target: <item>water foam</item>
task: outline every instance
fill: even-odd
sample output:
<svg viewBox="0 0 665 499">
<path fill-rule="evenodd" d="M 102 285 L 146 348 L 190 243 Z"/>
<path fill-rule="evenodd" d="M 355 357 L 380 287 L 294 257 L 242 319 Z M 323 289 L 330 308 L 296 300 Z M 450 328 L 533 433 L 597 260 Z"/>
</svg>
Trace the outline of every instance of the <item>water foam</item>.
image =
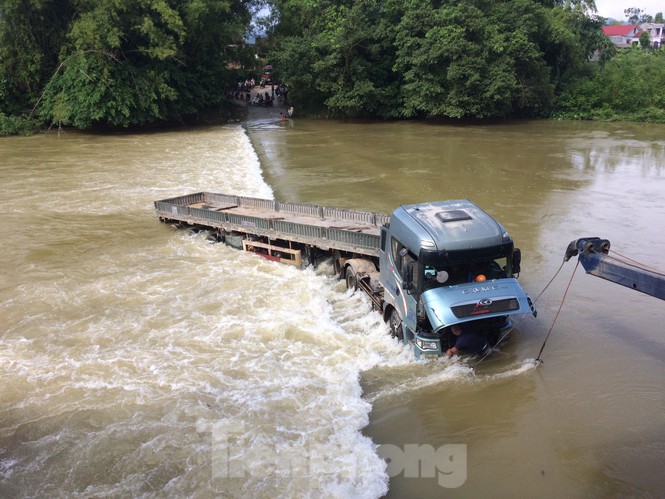
<svg viewBox="0 0 665 499">
<path fill-rule="evenodd" d="M 192 191 L 209 190 L 272 198 L 272 192 L 262 179 L 259 162 L 244 131 L 239 126 L 204 132 L 179 150 L 176 135 L 163 136 L 166 161 L 124 169 L 114 181 L 104 157 L 94 172 L 87 171 L 87 187 L 69 195 L 66 203 L 53 207 L 53 218 L 45 224 L 50 237 L 30 242 L 20 273 L 31 275 L 1 302 L 8 326 L 0 356 L 4 381 L 0 457 L 0 470 L 12 487 L 0 487 L 2 495 L 49 495 L 53 486 L 66 495 L 222 494 L 232 496 L 379 497 L 387 491 L 386 464 L 377 456 L 375 444 L 361 433 L 372 406 L 362 397 L 360 374 L 400 349 L 362 295 L 347 293 L 326 267 L 301 271 L 219 245 L 206 244 L 204 235 L 193 236 L 160 226 L 149 212 L 152 200 Z M 228 459 L 243 470 L 243 478 L 224 475 L 218 456 L 223 443 L 218 432 L 222 423 L 231 425 Z M 144 242 L 136 231 L 150 217 L 150 233 Z M 105 183 L 117 183 L 98 197 Z M 25 202 L 40 203 L 39 192 Z M 139 147 L 120 137 L 124 147 Z M 75 167 L 68 173 L 85 175 Z"/>
</svg>

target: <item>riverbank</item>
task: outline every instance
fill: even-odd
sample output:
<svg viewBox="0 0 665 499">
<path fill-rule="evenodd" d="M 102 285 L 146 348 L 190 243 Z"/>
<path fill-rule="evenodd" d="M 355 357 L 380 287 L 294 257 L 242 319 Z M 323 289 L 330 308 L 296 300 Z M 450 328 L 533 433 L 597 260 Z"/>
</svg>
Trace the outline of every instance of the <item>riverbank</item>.
<svg viewBox="0 0 665 499">
<path fill-rule="evenodd" d="M 251 97 L 251 102 L 253 102 L 258 94 L 263 94 L 268 93 L 273 100 L 273 105 L 269 107 L 258 106 L 252 105 L 248 105 L 246 101 L 242 100 L 233 99 L 232 102 L 236 107 L 235 113 L 238 120 L 244 122 L 252 122 L 265 123 L 273 121 L 283 121 L 287 115 L 287 108 L 279 98 L 277 98 L 272 87 L 266 87 L 262 88 L 257 85 L 251 89 L 250 93 Z"/>
</svg>

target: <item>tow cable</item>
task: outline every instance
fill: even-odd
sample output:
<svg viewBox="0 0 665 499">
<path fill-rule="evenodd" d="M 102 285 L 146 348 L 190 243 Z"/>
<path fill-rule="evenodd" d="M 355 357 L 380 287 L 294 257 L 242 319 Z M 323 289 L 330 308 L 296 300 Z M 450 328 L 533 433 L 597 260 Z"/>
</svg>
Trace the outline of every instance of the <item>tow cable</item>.
<svg viewBox="0 0 665 499">
<path fill-rule="evenodd" d="M 551 326 L 549 330 L 537 356 L 535 360 L 536 363 L 543 363 L 541 356 L 542 354 L 548 339 L 553 329 L 560 312 L 561 312 L 562 308 L 571 285 L 577 269 L 579 265 L 579 259 L 575 266 L 575 267 L 565 291 L 558 309 Z M 539 298 L 552 281 L 551 280 L 543 291 L 538 297 Z M 561 270 L 561 268 L 565 262 L 564 260 L 559 270 Z M 552 280 L 556 277 L 556 273 L 555 275 Z"/>
<path fill-rule="evenodd" d="M 556 323 L 558 317 L 563 307 L 567 295 L 580 262 L 578 258 L 574 271 L 571 276 L 551 326 L 544 340 L 537 357 L 536 356 L 535 362 L 540 364 L 544 363 L 541 357 L 547 342 Z M 604 252 L 607 257 L 622 263 L 631 265 L 646 271 L 662 275 L 663 272 L 632 259 L 615 251 L 612 252 L 619 258 L 609 255 L 609 241 L 605 241 L 607 247 Z M 578 240 L 572 242 L 569 246 L 563 261 L 561 265 L 554 275 L 533 302 L 535 304 L 556 278 L 563 267 L 570 257 L 578 254 L 575 250 L 574 243 L 581 241 L 590 242 L 583 240 Z M 636 284 L 633 284 L 633 288 L 651 295 L 662 299 L 662 296 L 642 289 L 638 289 Z M 489 350 L 474 366 L 475 367 L 486 358 L 493 350 Z M 516 326 L 527 314 L 524 314 L 519 318 L 514 321 Z M 501 343 L 510 332 L 506 332 L 500 339 L 497 344 Z"/>
<path fill-rule="evenodd" d="M 558 310 L 551 326 L 542 345 L 538 355 L 534 362 L 539 363 L 543 363 L 541 356 L 548 339 L 553 329 L 559 314 L 562 308 L 576 271 L 579 264 L 579 259 L 572 274 Z M 557 277 L 566 262 L 565 258 L 560 266 L 548 283 L 534 300 L 534 306 L 543 294 Z M 489 356 L 494 351 L 490 349 L 474 366 L 474 368 Z M 500 344 L 510 332 L 509 330 L 500 338 L 497 344 Z M 516 325 L 528 314 L 525 313 L 515 321 Z"/>
<path fill-rule="evenodd" d="M 630 265 L 644 270 L 661 274 L 663 273 L 655 269 L 619 253 L 613 250 L 613 252 L 619 259 L 609 254 L 609 241 L 599 241 L 607 245 L 606 251 L 604 251 L 608 258 L 615 260 L 620 262 L 622 258 L 626 262 L 630 262 Z M 551 327 L 547 334 L 536 359 L 534 360 L 538 363 L 543 363 L 541 356 L 545 346 L 554 326 L 565 301 L 566 297 L 571 285 L 574 276 L 581 259 L 578 259 L 574 270 L 564 294 L 562 300 Z M 564 263 L 569 260 L 570 257 L 575 255 L 578 253 L 570 251 L 574 248 L 573 244 L 579 242 L 580 240 L 571 242 L 564 258 Z M 552 281 L 550 281 L 543 291 L 544 292 Z M 585 242 L 587 245 L 591 244 L 590 240 Z M 558 270 L 552 280 L 555 278 L 559 271 Z M 539 298 L 542 292 L 538 297 Z"/>
</svg>

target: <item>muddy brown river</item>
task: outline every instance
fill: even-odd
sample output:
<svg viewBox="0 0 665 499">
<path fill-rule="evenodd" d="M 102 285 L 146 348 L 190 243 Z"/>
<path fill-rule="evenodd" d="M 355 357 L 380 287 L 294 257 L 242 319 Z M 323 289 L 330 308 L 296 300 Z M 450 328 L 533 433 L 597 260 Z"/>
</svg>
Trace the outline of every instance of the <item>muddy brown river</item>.
<svg viewBox="0 0 665 499">
<path fill-rule="evenodd" d="M 522 251 L 521 285 L 535 299 L 560 268 L 569 241 L 595 235 L 611 240 L 613 251 L 664 272 L 665 268 L 665 127 L 652 125 L 617 123 L 524 122 L 461 127 L 436 123 L 366 123 L 305 120 L 283 121 L 266 117 L 245 124 L 140 134 L 95 135 L 70 132 L 0 139 L 0 252 L 0 497 L 506 497 L 659 497 L 665 488 L 662 470 L 665 459 L 665 305 L 662 301 L 585 274 L 570 260 L 536 303 L 539 315 L 521 319 L 508 345 L 479 364 L 469 359 L 414 360 L 411 350 L 395 342 L 365 296 L 349 293 L 327 264 L 299 271 L 158 223 L 152 201 L 203 190 L 387 212 L 401 204 L 468 197 L 504 224 Z M 550 330 L 541 365 L 533 362 Z"/>
</svg>

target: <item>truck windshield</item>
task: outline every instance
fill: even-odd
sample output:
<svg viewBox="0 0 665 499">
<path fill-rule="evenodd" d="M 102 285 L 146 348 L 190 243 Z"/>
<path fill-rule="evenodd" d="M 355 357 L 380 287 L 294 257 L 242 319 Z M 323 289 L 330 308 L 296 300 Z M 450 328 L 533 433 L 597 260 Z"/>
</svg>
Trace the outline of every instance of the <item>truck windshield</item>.
<svg viewBox="0 0 665 499">
<path fill-rule="evenodd" d="M 470 254 L 466 252 L 447 253 L 443 254 L 430 253 L 421 255 L 419 269 L 424 290 L 443 285 L 452 285 L 471 282 L 477 282 L 508 277 L 512 275 L 511 268 L 512 244 L 494 248 L 492 252 L 484 249 L 483 253 Z"/>
<path fill-rule="evenodd" d="M 438 266 L 432 265 L 424 265 L 422 270 L 423 274 L 422 282 L 426 288 L 438 285 L 451 285 L 475 281 L 477 282 L 508 277 L 507 266 L 508 260 L 504 257 L 487 262 L 476 262 L 467 264 L 447 265 Z"/>
</svg>

